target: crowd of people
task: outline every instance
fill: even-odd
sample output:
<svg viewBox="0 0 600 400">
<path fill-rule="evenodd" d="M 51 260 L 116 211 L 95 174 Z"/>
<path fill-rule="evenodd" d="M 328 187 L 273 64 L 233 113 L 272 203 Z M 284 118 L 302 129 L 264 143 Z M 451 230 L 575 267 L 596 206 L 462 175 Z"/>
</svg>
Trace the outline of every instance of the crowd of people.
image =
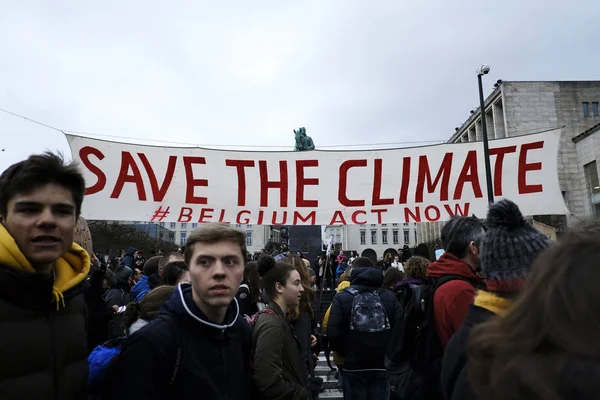
<svg viewBox="0 0 600 400">
<path fill-rule="evenodd" d="M 484 222 L 474 217 L 453 217 L 441 230 L 444 253 L 435 261 L 426 254 L 403 254 L 376 262 L 355 254 L 320 257 L 312 267 L 302 254 L 248 258 L 245 233 L 224 224 L 204 224 L 190 235 L 182 252 L 148 256 L 131 247 L 118 258 L 108 259 L 86 251 L 72 240 L 84 199 L 85 181 L 77 168 L 52 153 L 33 156 L 8 168 L 0 177 L 0 399 L 151 399 L 179 399 L 194 396 L 210 399 L 316 399 L 323 390 L 323 382 L 314 371 L 318 355 L 331 349 L 345 399 L 597 399 L 599 394 L 600 358 L 595 339 L 600 332 L 600 297 L 595 281 L 600 251 L 600 224 L 593 222 L 574 229 L 553 243 L 526 221 L 516 204 L 504 199 L 492 205 Z M 317 291 L 324 286 L 338 289 L 324 317 L 320 315 Z"/>
</svg>

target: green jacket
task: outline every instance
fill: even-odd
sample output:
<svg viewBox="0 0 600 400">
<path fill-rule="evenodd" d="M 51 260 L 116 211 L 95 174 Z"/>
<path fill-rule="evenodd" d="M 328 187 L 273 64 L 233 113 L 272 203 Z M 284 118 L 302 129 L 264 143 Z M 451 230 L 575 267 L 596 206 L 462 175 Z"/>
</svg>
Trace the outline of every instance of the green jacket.
<svg viewBox="0 0 600 400">
<path fill-rule="evenodd" d="M 276 312 L 277 316 L 266 313 L 260 313 L 253 329 L 253 339 L 255 347 L 254 366 L 254 380 L 256 387 L 262 398 L 272 400 L 281 399 L 310 400 L 311 394 L 304 386 L 305 379 L 300 356 L 300 345 L 282 311 L 276 303 L 272 302 L 266 307 Z"/>
</svg>

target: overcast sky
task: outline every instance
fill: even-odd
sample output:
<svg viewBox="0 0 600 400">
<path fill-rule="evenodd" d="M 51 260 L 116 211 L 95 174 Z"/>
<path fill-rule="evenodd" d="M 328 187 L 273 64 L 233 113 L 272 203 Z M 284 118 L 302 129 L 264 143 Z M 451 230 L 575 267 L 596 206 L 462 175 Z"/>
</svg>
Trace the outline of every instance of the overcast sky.
<svg viewBox="0 0 600 400">
<path fill-rule="evenodd" d="M 245 144 L 293 147 L 293 128 L 304 125 L 318 146 L 350 144 L 446 140 L 478 104 L 476 68 L 486 62 L 493 70 L 485 79 L 486 95 L 496 80 L 600 80 L 600 65 L 598 17 L 600 13 L 597 1 L 581 0 L 568 7 L 564 0 L 498 1 L 314 0 L 298 1 L 118 1 L 0 0 L 0 107 L 67 131 L 208 145 Z M 0 171 L 28 155 L 48 149 L 70 152 L 63 134 L 0 112 Z"/>
</svg>

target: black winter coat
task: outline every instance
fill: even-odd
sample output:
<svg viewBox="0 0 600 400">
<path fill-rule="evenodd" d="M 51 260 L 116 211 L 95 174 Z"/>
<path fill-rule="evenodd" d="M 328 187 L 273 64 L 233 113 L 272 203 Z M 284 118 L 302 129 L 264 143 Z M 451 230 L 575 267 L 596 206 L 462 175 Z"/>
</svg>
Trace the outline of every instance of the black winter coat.
<svg viewBox="0 0 600 400">
<path fill-rule="evenodd" d="M 311 335 L 313 335 L 313 324 L 307 311 L 302 311 L 298 320 L 292 324 L 293 331 L 299 342 L 301 351 L 300 356 L 303 366 L 305 377 L 312 376 L 314 372 L 314 365 L 311 346 Z"/>
<path fill-rule="evenodd" d="M 60 305 L 59 311 L 56 303 L 51 302 L 53 290 L 53 277 L 49 274 L 36 274 L 24 272 L 0 265 L 0 400 L 24 400 L 28 399 L 69 400 L 85 399 L 88 374 L 86 339 L 86 308 L 82 291 L 85 286 L 84 282 L 63 293 L 65 306 Z"/>
<path fill-rule="evenodd" d="M 385 371 L 384 361 L 387 342 L 380 343 L 380 336 L 374 335 L 372 341 L 368 343 L 355 342 L 349 337 L 352 308 L 354 296 L 345 289 L 336 294 L 333 300 L 327 326 L 327 334 L 331 348 L 345 358 L 344 369 L 349 370 L 361 370 L 365 369 Z M 361 290 L 371 290 L 380 289 L 383 281 L 383 273 L 377 268 L 357 268 L 352 270 L 351 281 L 351 287 Z M 396 322 L 401 320 L 401 308 L 394 294 L 388 290 L 381 290 L 380 298 L 386 310 L 387 316 L 391 326 L 389 333 L 391 333 Z M 358 355 L 366 348 L 372 349 L 368 355 L 368 359 L 364 359 L 364 354 Z"/>
<path fill-rule="evenodd" d="M 453 335 L 446 348 L 443 360 L 441 376 L 442 389 L 444 398 L 448 400 L 452 399 L 461 400 L 476 399 L 470 387 L 466 367 L 466 349 L 471 332 L 474 327 L 496 316 L 494 313 L 484 308 L 471 304 L 467 315 L 463 324 L 455 334 Z"/>
<path fill-rule="evenodd" d="M 192 397 L 211 399 L 246 400 L 250 398 L 251 388 L 251 351 L 252 341 L 250 327 L 244 318 L 238 316 L 238 306 L 235 300 L 228 309 L 224 324 L 220 325 L 208 321 L 193 301 L 191 284 L 180 284 L 154 320 L 131 336 L 124 345 L 111 379 L 112 393 L 111 399 L 118 400 L 142 399 L 146 400 L 179 399 L 188 399 Z"/>
</svg>

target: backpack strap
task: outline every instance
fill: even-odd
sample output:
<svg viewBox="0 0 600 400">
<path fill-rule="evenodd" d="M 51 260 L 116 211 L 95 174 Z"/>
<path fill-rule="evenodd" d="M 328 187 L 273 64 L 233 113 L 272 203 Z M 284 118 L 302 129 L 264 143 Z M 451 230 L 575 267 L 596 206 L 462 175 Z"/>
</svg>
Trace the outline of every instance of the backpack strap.
<svg viewBox="0 0 600 400">
<path fill-rule="evenodd" d="M 264 308 L 257 313 L 259 314 L 268 314 L 272 315 L 276 317 L 279 317 L 279 315 L 273 310 L 269 308 Z"/>
<path fill-rule="evenodd" d="M 458 280 L 464 281 L 474 286 L 476 286 L 475 285 L 472 280 L 466 277 L 460 275 L 450 274 L 449 275 L 445 275 L 437 279 L 434 288 L 434 292 L 446 283 L 451 281 Z"/>
</svg>

